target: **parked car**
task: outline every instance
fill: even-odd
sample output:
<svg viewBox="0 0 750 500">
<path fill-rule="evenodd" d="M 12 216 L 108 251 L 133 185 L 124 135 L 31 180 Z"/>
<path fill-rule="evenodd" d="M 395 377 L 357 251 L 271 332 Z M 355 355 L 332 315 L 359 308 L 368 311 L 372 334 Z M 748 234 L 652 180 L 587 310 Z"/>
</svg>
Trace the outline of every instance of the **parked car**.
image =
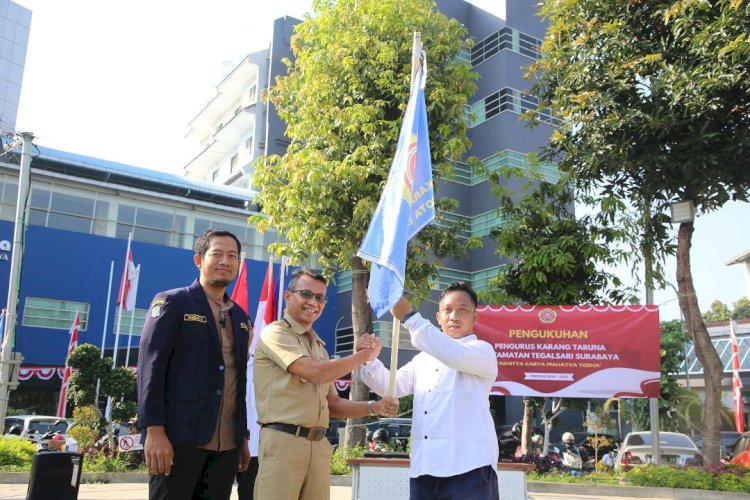
<svg viewBox="0 0 750 500">
<path fill-rule="evenodd" d="M 730 454 L 734 445 L 742 434 L 742 433 L 734 431 L 720 431 L 720 457 L 723 459 L 728 461 L 730 458 Z M 697 436 L 694 441 L 699 450 L 703 453 L 703 442 L 704 444 L 703 436 Z"/>
<path fill-rule="evenodd" d="M 660 441 L 661 463 L 664 464 L 684 466 L 691 465 L 702 465 L 703 461 L 702 455 L 693 441 L 686 434 L 670 432 L 659 432 Z M 650 432 L 630 432 L 624 439 L 615 460 L 615 468 L 644 465 L 652 462 L 652 441 Z"/>
<path fill-rule="evenodd" d="M 20 415 L 14 416 L 6 417 L 4 421 L 4 435 L 14 435 L 25 438 L 36 444 L 42 436 L 48 433 L 57 433 L 65 436 L 66 450 L 71 451 L 76 451 L 78 446 L 76 440 L 67 436 L 67 432 L 71 425 L 67 420 L 53 416 L 31 415 Z"/>
<path fill-rule="evenodd" d="M 738 438 L 730 452 L 730 463 L 747 467 L 750 467 L 750 432 L 745 432 Z"/>
</svg>

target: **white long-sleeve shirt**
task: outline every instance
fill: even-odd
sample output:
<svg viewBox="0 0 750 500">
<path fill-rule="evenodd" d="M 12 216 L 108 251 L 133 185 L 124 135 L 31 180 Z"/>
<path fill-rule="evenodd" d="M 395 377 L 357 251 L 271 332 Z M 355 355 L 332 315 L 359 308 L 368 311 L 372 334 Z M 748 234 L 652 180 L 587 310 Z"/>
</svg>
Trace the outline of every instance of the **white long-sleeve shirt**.
<svg viewBox="0 0 750 500">
<path fill-rule="evenodd" d="M 421 352 L 396 373 L 396 397 L 414 394 L 411 436 L 410 477 L 429 475 L 437 477 L 450 477 L 487 465 L 496 469 L 499 451 L 494 425 L 489 409 L 489 395 L 497 374 L 497 362 L 494 347 L 472 334 L 460 339 L 452 339 L 419 314 L 415 314 L 404 323 L 410 333 L 413 346 Z M 382 396 L 386 394 L 390 378 L 389 370 L 377 359 L 365 364 L 360 371 L 362 380 L 375 392 Z"/>
</svg>

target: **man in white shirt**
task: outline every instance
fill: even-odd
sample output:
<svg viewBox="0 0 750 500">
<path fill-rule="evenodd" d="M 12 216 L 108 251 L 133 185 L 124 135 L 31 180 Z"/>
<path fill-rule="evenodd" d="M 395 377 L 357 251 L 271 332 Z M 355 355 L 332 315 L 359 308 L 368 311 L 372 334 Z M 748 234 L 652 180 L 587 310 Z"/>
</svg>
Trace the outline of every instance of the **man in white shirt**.
<svg viewBox="0 0 750 500">
<path fill-rule="evenodd" d="M 395 398 L 414 393 L 411 439 L 410 500 L 437 499 L 499 499 L 496 470 L 499 451 L 494 425 L 489 409 L 489 394 L 497 375 L 496 355 L 493 346 L 473 335 L 473 326 L 476 321 L 477 295 L 467 283 L 457 282 L 448 286 L 441 295 L 437 319 L 442 331 L 414 310 L 403 296 L 391 310 L 392 315 L 403 322 L 410 333 L 413 346 L 421 352 L 397 372 Z M 362 379 L 377 395 L 385 396 L 389 385 L 390 372 L 377 358 L 364 364 L 360 371 Z"/>
</svg>

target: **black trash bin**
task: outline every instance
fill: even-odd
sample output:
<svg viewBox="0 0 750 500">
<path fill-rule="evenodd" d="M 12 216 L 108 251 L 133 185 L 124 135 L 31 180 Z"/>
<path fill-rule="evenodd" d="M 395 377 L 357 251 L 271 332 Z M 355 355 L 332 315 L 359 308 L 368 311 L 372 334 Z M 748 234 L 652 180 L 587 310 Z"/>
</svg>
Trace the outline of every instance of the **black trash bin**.
<svg viewBox="0 0 750 500">
<path fill-rule="evenodd" d="M 32 464 L 26 500 L 76 500 L 78 495 L 82 466 L 83 455 L 78 453 L 54 451 L 40 451 L 35 454 Z"/>
</svg>

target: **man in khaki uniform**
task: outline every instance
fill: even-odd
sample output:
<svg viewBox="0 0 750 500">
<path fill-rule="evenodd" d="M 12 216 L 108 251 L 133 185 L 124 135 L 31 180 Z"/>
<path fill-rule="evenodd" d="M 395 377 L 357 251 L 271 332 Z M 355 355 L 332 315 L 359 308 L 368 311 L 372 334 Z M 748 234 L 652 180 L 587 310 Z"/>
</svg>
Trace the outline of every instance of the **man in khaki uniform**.
<svg viewBox="0 0 750 500">
<path fill-rule="evenodd" d="M 303 268 L 295 271 L 284 294 L 287 307 L 284 318 L 265 327 L 257 344 L 255 353 L 254 384 L 259 421 L 261 425 L 258 474 L 255 485 L 254 498 L 274 500 L 322 500 L 330 498 L 329 466 L 332 448 L 325 435 L 330 415 L 343 418 L 381 415 L 394 417 L 398 408 L 398 400 L 388 397 L 378 401 L 351 401 L 339 398 L 332 382 L 377 356 L 380 349 L 380 341 L 372 335 L 363 335 L 351 356 L 333 360 L 329 359 L 324 343 L 312 329 L 312 325 L 320 316 L 327 300 L 326 293 L 327 283 L 323 276 Z"/>
</svg>

